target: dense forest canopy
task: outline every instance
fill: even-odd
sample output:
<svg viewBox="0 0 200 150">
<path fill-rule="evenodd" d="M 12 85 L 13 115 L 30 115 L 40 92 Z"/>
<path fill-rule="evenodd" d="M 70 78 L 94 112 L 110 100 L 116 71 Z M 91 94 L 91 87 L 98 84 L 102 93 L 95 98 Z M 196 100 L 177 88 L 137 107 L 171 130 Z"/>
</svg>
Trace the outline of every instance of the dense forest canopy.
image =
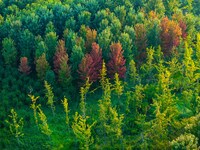
<svg viewBox="0 0 200 150">
<path fill-rule="evenodd" d="M 136 149 L 200 149 L 200 0 L 0 0 L 0 126 L 0 149 Z"/>
</svg>

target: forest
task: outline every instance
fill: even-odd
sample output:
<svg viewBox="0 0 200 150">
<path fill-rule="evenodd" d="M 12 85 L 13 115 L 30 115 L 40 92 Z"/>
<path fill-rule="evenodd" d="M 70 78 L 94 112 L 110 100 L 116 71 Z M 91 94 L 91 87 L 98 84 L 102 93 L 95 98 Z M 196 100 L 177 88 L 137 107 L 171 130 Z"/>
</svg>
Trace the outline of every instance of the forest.
<svg viewBox="0 0 200 150">
<path fill-rule="evenodd" d="M 200 0 L 0 0 L 0 150 L 7 150 L 85 150 L 94 149 L 107 150 L 111 149 L 122 150 L 149 150 L 200 150 Z"/>
</svg>

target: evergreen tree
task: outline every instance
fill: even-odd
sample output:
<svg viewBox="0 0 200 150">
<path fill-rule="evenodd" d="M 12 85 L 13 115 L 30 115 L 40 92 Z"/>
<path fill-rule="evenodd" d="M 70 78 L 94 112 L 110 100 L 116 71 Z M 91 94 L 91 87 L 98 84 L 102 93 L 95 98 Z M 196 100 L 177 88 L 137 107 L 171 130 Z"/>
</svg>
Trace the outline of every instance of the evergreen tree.
<svg viewBox="0 0 200 150">
<path fill-rule="evenodd" d="M 46 55 L 44 52 L 36 61 L 36 69 L 37 75 L 40 80 L 44 80 L 46 75 L 47 71 L 51 69 L 50 68 L 49 64 L 46 59 Z"/>
<path fill-rule="evenodd" d="M 126 71 L 125 62 L 126 61 L 123 56 L 123 51 L 120 43 L 115 43 L 111 45 L 110 48 L 111 53 L 110 54 L 110 59 L 107 65 L 108 71 L 108 75 L 112 78 L 114 78 L 115 73 L 118 73 L 119 74 L 119 78 L 124 78 L 125 76 Z"/>
<path fill-rule="evenodd" d="M 31 68 L 28 64 L 28 59 L 26 57 L 22 57 L 20 60 L 19 70 L 18 68 L 18 70 L 23 73 L 27 75 L 30 74 L 31 70 Z"/>
<path fill-rule="evenodd" d="M 15 47 L 14 41 L 10 38 L 4 38 L 2 42 L 3 50 L 2 48 L 2 53 L 4 60 L 5 64 L 8 65 L 15 65 L 16 63 L 17 55 L 17 51 Z"/>
</svg>

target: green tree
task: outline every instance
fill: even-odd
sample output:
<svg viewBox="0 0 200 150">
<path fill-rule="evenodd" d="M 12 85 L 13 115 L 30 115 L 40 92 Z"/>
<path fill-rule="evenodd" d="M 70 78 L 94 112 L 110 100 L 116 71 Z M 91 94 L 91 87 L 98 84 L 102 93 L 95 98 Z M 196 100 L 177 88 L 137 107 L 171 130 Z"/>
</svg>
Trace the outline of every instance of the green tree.
<svg viewBox="0 0 200 150">
<path fill-rule="evenodd" d="M 17 53 L 17 51 L 15 47 L 14 41 L 10 38 L 4 38 L 2 42 L 3 50 L 2 48 L 2 53 L 4 60 L 4 61 L 6 65 L 16 65 Z"/>
<path fill-rule="evenodd" d="M 56 51 L 57 42 L 58 38 L 55 32 L 50 32 L 45 35 L 45 40 L 44 40 L 47 47 L 47 60 L 50 62 L 52 62 L 53 57 Z"/>
<path fill-rule="evenodd" d="M 40 80 L 44 80 L 46 75 L 47 71 L 51 69 L 50 68 L 49 64 L 46 59 L 46 55 L 44 52 L 36 61 L 36 69 L 37 75 Z"/>
<path fill-rule="evenodd" d="M 109 56 L 109 52 L 110 50 L 109 46 L 110 46 L 113 35 L 111 32 L 110 28 L 108 27 L 100 33 L 98 35 L 97 39 L 99 44 L 103 51 L 102 50 L 103 58 L 106 60 L 108 60 Z"/>
</svg>

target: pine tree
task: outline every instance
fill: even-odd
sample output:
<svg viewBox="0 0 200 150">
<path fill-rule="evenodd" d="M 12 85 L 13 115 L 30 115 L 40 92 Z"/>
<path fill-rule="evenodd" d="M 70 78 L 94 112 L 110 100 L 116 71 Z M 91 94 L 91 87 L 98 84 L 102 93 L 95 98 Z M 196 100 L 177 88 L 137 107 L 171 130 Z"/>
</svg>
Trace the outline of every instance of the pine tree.
<svg viewBox="0 0 200 150">
<path fill-rule="evenodd" d="M 50 67 L 48 62 L 47 62 L 45 53 L 43 53 L 42 56 L 39 57 L 36 61 L 36 69 L 37 75 L 40 80 L 44 80 L 46 75 L 47 71 L 50 70 Z"/>
<path fill-rule="evenodd" d="M 108 75 L 112 78 L 114 78 L 115 73 L 118 73 L 120 79 L 125 77 L 126 69 L 125 63 L 126 61 L 123 56 L 123 51 L 120 43 L 115 43 L 110 46 L 111 53 L 110 54 L 110 59 L 107 65 L 108 71 Z"/>
<path fill-rule="evenodd" d="M 119 79 L 119 76 L 116 72 L 115 74 L 115 78 L 114 76 L 115 82 L 114 86 L 115 92 L 117 95 L 119 99 L 120 97 L 123 93 L 124 88 L 122 83 Z"/>
<path fill-rule="evenodd" d="M 134 60 L 131 60 L 129 64 L 128 69 L 127 76 L 129 85 L 131 85 L 131 86 L 135 85 L 139 77 L 138 73 L 137 72 L 136 64 L 135 64 Z"/>
<path fill-rule="evenodd" d="M 93 126 L 94 126 L 95 123 L 90 124 L 92 125 L 87 124 L 87 118 L 85 118 L 78 114 L 78 112 L 76 112 L 74 118 L 74 122 L 72 124 L 72 128 L 74 133 L 80 142 L 80 149 L 87 150 L 89 150 L 90 144 L 91 146 L 94 142 L 94 139 L 93 139 L 91 131 Z"/>
<path fill-rule="evenodd" d="M 172 53 L 174 48 L 175 48 L 179 45 L 180 41 L 180 37 L 182 34 L 181 27 L 180 29 L 179 24 L 172 20 L 172 21 L 170 20 L 166 17 L 162 19 L 161 24 L 161 44 L 162 50 L 164 54 L 164 56 L 168 56 Z"/>
<path fill-rule="evenodd" d="M 59 72 L 61 65 L 61 63 L 68 63 L 68 54 L 66 53 L 65 42 L 62 40 L 61 39 L 58 43 L 58 44 L 55 55 L 54 56 L 54 70 L 57 74 Z"/>
<path fill-rule="evenodd" d="M 33 109 L 34 115 L 34 117 L 36 125 L 38 125 L 38 119 L 37 114 L 37 110 L 40 105 L 41 104 L 37 105 L 36 103 L 39 98 L 39 96 L 35 97 L 34 95 L 28 95 L 30 98 L 32 102 L 31 106 L 29 106 Z"/>
<path fill-rule="evenodd" d="M 50 32 L 45 35 L 45 40 L 44 40 L 48 50 L 47 56 L 47 60 L 50 62 L 51 62 L 56 51 L 57 42 L 58 38 L 55 32 Z"/>
<path fill-rule="evenodd" d="M 54 117 L 55 113 L 54 98 L 54 93 L 53 93 L 51 85 L 47 83 L 49 82 L 45 81 L 44 80 L 44 84 L 45 90 L 46 90 L 45 95 L 47 99 L 47 106 L 48 104 L 51 108 L 53 115 Z"/>
<path fill-rule="evenodd" d="M 103 93 L 102 98 L 103 99 L 99 100 L 99 120 L 100 126 L 99 124 L 100 131 L 99 135 L 101 138 L 101 143 L 104 143 L 104 145 L 102 145 L 100 144 L 101 147 L 106 148 L 110 147 L 111 146 L 115 146 L 113 147 L 118 149 L 123 145 L 120 145 L 120 144 L 122 137 L 122 131 L 121 126 L 122 128 L 123 115 L 119 115 L 117 112 L 116 108 L 113 108 L 111 102 L 111 90 L 112 92 L 111 85 L 108 79 L 105 80 L 105 85 L 103 88 Z"/>
<path fill-rule="evenodd" d="M 93 43 L 92 46 L 92 52 L 91 50 L 90 54 L 86 54 L 84 58 L 82 60 L 80 65 L 79 63 L 79 70 L 78 70 L 80 77 L 82 81 L 86 81 L 87 78 L 89 78 L 89 80 L 93 82 L 97 81 L 100 77 L 100 72 L 102 65 L 102 55 L 101 50 L 98 45 L 99 44 Z"/>
<path fill-rule="evenodd" d="M 15 65 L 16 63 L 17 55 L 17 51 L 15 47 L 14 41 L 10 38 L 4 38 L 2 42 L 3 50 L 2 48 L 2 53 L 4 60 L 5 64 L 8 65 Z"/>
<path fill-rule="evenodd" d="M 39 105 L 38 109 L 39 113 L 38 111 L 38 115 L 40 119 L 41 123 L 39 125 L 40 128 L 42 133 L 50 137 L 50 136 L 52 133 L 52 132 L 49 128 L 49 124 L 48 126 L 46 115 L 45 115 Z"/>
<path fill-rule="evenodd" d="M 74 133 L 78 139 L 80 143 L 80 149 L 84 149 L 88 150 L 91 144 L 92 145 L 94 141 L 92 135 L 91 131 L 93 126 L 94 126 L 96 122 L 93 122 L 90 126 L 87 122 L 89 116 L 86 115 L 86 105 L 85 101 L 86 99 L 86 95 L 88 92 L 91 85 L 91 83 L 89 83 L 89 79 L 87 79 L 85 84 L 82 88 L 81 86 L 80 93 L 81 94 L 80 105 L 81 115 L 76 112 L 74 118 L 74 122 L 72 124 L 72 128 Z"/>
<path fill-rule="evenodd" d="M 10 118 L 8 121 L 7 119 L 6 122 L 9 126 L 9 130 L 12 135 L 16 138 L 17 138 L 18 143 L 20 143 L 20 142 L 19 138 L 24 136 L 23 129 L 24 123 L 23 118 L 18 118 L 18 116 L 17 112 L 13 109 L 11 109 L 11 115 L 9 115 L 9 119 Z"/>
<path fill-rule="evenodd" d="M 66 114 L 66 123 L 68 127 L 69 130 L 69 110 L 70 112 L 68 104 L 68 100 L 65 96 L 64 99 L 62 101 L 63 107 L 64 105 L 64 110 Z"/>
<path fill-rule="evenodd" d="M 97 31 L 95 30 L 89 29 L 91 28 L 86 28 L 87 32 L 86 33 L 86 41 L 85 45 L 87 52 L 90 52 L 92 47 L 92 43 L 96 41 Z"/>
<path fill-rule="evenodd" d="M 134 26 L 135 32 L 135 44 L 137 48 L 137 53 L 135 55 L 137 59 L 137 60 L 140 64 L 146 57 L 146 50 L 145 52 L 147 45 L 147 39 L 146 30 L 144 24 L 137 24 Z"/>
<path fill-rule="evenodd" d="M 18 70 L 23 73 L 27 75 L 30 74 L 31 70 L 31 68 L 28 64 L 28 60 L 27 57 L 21 57 L 20 62 L 20 64 Z"/>
<path fill-rule="evenodd" d="M 62 60 L 60 66 L 60 70 L 58 72 L 58 80 L 60 84 L 61 84 L 63 88 L 68 89 L 68 91 L 70 91 L 72 87 L 71 88 L 72 84 L 72 79 L 73 79 L 71 75 L 71 69 L 67 63 L 66 60 Z"/>
</svg>

